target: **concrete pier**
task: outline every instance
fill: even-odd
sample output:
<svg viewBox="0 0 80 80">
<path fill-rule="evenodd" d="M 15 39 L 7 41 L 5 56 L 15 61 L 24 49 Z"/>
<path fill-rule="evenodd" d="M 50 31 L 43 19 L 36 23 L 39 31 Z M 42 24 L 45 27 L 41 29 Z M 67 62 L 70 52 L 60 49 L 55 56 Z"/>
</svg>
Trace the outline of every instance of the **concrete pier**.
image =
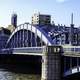
<svg viewBox="0 0 80 80">
<path fill-rule="evenodd" d="M 41 80 L 61 80 L 61 56 L 60 52 L 61 48 L 60 46 L 47 46 L 49 47 L 45 47 L 43 52 L 42 61 L 42 75 Z"/>
</svg>

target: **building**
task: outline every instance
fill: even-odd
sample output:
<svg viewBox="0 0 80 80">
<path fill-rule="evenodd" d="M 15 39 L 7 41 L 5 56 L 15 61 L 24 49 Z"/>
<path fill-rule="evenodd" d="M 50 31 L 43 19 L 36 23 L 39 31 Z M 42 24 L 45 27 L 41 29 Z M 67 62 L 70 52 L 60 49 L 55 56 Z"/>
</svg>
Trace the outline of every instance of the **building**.
<svg viewBox="0 0 80 80">
<path fill-rule="evenodd" d="M 7 29 L 10 30 L 11 34 L 15 29 L 16 28 L 12 25 L 8 25 Z"/>
<path fill-rule="evenodd" d="M 6 45 L 5 45 L 11 33 L 8 29 L 1 27 L 0 30 L 0 49 L 4 49 Z"/>
<path fill-rule="evenodd" d="M 51 16 L 49 15 L 43 14 L 37 13 L 39 14 L 34 13 L 36 14 L 33 14 L 32 19 L 32 24 L 35 25 L 47 25 L 51 24 Z"/>
<path fill-rule="evenodd" d="M 17 14 L 12 14 L 11 21 L 11 25 L 13 25 L 16 29 L 17 25 Z"/>
</svg>

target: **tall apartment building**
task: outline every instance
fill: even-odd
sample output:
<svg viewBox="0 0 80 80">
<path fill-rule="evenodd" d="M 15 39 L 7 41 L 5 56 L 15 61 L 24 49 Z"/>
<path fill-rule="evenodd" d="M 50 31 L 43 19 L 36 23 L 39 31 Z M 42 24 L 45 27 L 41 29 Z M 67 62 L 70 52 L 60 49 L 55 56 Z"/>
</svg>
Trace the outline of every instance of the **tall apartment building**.
<svg viewBox="0 0 80 80">
<path fill-rule="evenodd" d="M 17 14 L 12 14 L 11 21 L 11 25 L 13 25 L 16 29 L 17 25 Z"/>
<path fill-rule="evenodd" d="M 38 13 L 38 15 L 36 12 L 34 15 L 33 13 L 32 20 L 32 24 L 35 25 L 47 25 L 51 24 L 51 16 L 50 15 L 42 14 Z"/>
</svg>

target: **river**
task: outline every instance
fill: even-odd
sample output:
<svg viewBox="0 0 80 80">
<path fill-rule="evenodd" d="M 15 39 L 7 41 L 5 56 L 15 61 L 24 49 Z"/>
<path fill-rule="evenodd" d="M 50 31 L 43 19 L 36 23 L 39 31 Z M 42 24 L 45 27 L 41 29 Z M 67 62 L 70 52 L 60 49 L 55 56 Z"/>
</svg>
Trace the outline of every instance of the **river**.
<svg viewBox="0 0 80 80">
<path fill-rule="evenodd" d="M 15 55 L 0 55 L 0 80 L 41 80 L 41 61 L 40 63 L 41 57 L 35 57 L 29 56 Z"/>
</svg>

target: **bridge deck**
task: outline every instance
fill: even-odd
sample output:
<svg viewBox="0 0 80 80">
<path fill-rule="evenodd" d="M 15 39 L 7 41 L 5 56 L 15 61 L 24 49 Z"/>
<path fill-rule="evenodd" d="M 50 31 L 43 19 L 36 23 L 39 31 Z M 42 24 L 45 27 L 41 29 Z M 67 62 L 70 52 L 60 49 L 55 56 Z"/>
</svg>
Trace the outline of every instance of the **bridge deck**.
<svg viewBox="0 0 80 80">
<path fill-rule="evenodd" d="M 6 50 L 9 51 L 9 50 L 13 52 L 12 54 L 26 55 L 33 55 L 42 56 L 44 54 L 42 54 L 44 50 L 44 47 L 23 47 L 21 48 L 6 49 L 3 49 L 2 52 L 5 52 Z M 65 56 L 76 57 L 80 57 L 80 46 L 76 46 L 66 45 L 61 45 L 62 49 L 61 52 L 62 50 L 61 55 Z M 59 48 L 58 46 L 57 50 L 54 45 L 54 52 L 58 51 L 58 53 L 60 49 Z"/>
</svg>

